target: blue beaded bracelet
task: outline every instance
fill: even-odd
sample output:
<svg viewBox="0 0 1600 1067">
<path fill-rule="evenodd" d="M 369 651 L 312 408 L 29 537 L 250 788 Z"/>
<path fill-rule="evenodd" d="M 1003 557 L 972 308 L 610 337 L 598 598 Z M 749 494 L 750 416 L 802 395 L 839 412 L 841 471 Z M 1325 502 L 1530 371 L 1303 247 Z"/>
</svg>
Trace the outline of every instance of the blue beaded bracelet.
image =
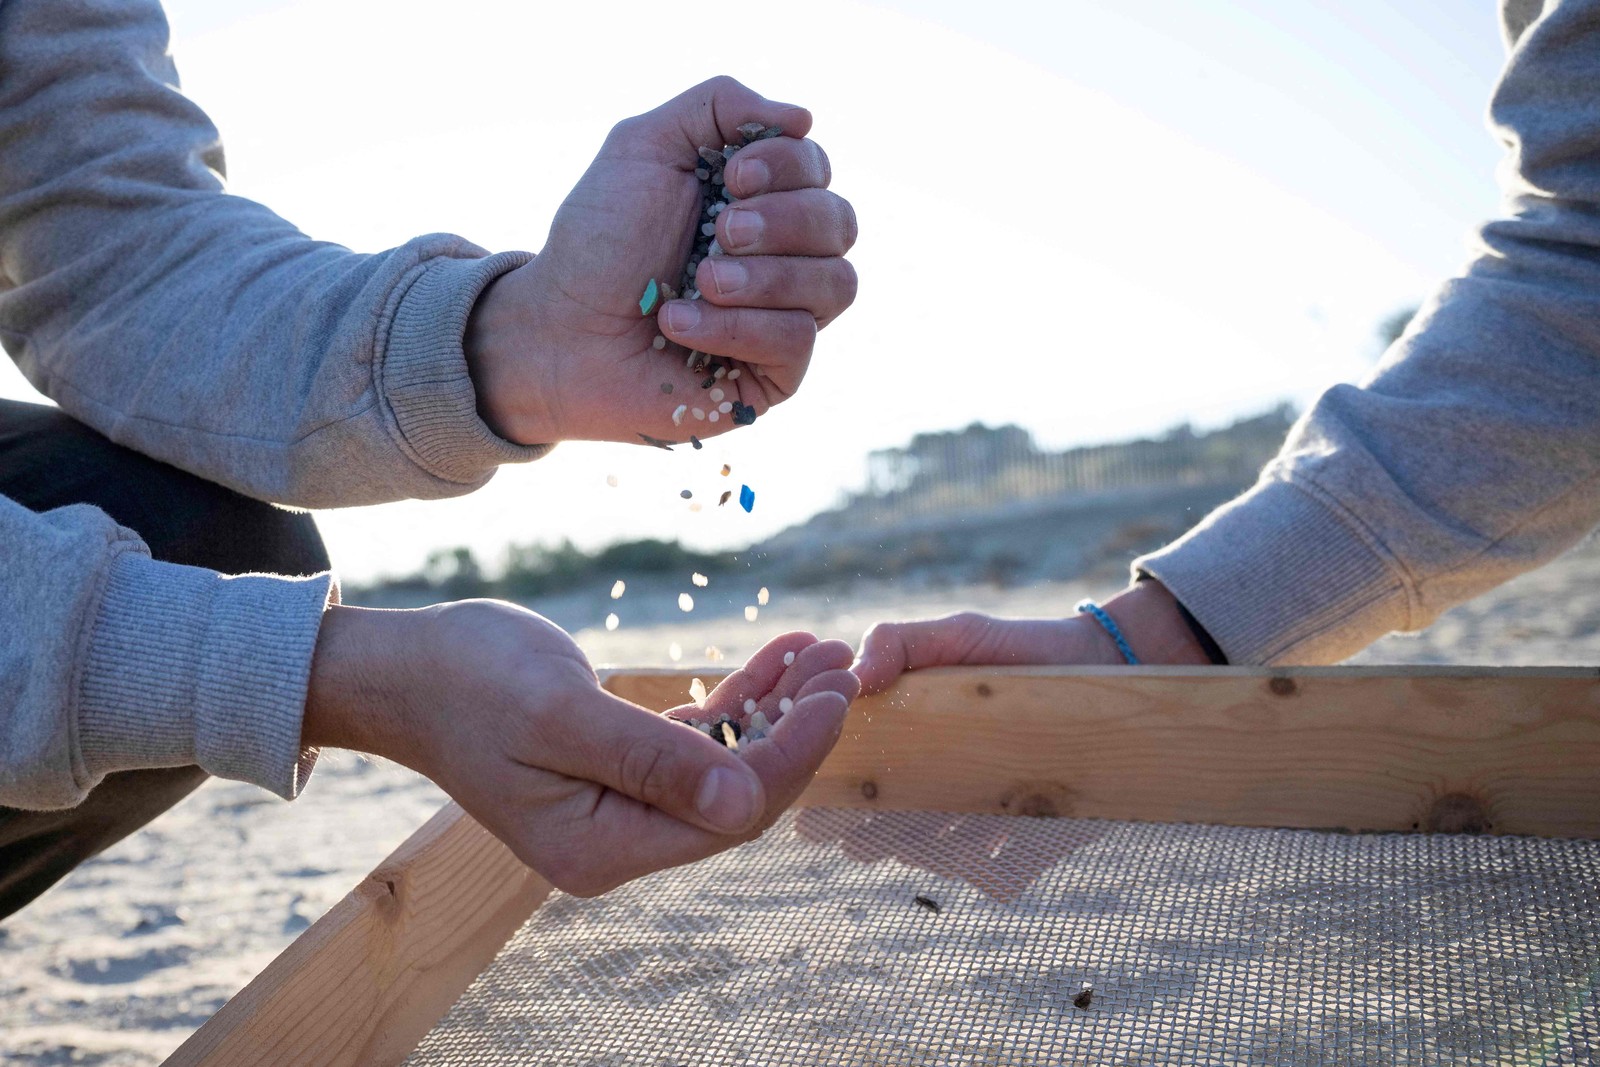
<svg viewBox="0 0 1600 1067">
<path fill-rule="evenodd" d="M 1091 599 L 1085 599 L 1077 604 L 1075 610 L 1082 614 L 1089 614 L 1106 630 L 1129 665 L 1139 665 L 1139 660 L 1124 637 L 1116 623 L 1107 612 Z"/>
</svg>

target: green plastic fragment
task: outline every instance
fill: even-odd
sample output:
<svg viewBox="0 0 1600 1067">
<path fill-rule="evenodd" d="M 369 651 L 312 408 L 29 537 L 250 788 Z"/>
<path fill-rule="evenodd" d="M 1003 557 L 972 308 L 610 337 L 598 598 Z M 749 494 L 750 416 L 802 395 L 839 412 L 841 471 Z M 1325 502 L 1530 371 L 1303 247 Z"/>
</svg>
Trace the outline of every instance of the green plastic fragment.
<svg viewBox="0 0 1600 1067">
<path fill-rule="evenodd" d="M 639 301 L 641 316 L 647 316 L 653 313 L 660 303 L 660 290 L 656 280 L 651 277 Z"/>
</svg>

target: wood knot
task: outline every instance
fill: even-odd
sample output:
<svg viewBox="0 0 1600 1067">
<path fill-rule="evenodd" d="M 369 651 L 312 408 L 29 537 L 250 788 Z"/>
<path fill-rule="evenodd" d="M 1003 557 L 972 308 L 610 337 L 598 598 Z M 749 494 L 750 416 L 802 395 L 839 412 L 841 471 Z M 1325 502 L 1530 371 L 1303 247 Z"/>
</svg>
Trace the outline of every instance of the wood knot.
<svg viewBox="0 0 1600 1067">
<path fill-rule="evenodd" d="M 1492 824 L 1487 811 L 1481 801 L 1467 794 L 1458 792 L 1442 795 L 1436 799 L 1429 810 L 1424 825 L 1427 831 L 1433 833 L 1464 834 L 1480 834 L 1492 831 Z"/>
<path fill-rule="evenodd" d="M 1293 679 L 1285 676 L 1275 676 L 1269 680 L 1268 685 L 1269 690 L 1274 696 L 1285 697 L 1294 696 L 1298 691 L 1298 685 Z"/>
<path fill-rule="evenodd" d="M 993 689 L 986 683 L 978 683 L 976 687 L 977 694 L 982 697 L 989 697 L 993 695 Z"/>
<path fill-rule="evenodd" d="M 1049 818 L 1059 817 L 1060 811 L 1055 798 L 1043 793 L 1030 792 L 1009 795 L 1002 800 L 1001 806 L 1008 814 L 1028 817 Z"/>
<path fill-rule="evenodd" d="M 860 787 L 860 792 L 865 799 L 872 800 L 878 796 L 878 788 L 874 781 L 868 780 L 862 783 Z"/>
</svg>

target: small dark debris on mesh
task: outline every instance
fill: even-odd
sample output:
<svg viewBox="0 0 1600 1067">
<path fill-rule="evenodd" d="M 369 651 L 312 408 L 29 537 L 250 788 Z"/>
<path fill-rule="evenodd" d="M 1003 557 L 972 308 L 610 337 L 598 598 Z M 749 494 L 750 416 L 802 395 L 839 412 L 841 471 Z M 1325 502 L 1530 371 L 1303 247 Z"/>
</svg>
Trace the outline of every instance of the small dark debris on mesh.
<svg viewBox="0 0 1600 1067">
<path fill-rule="evenodd" d="M 703 448 L 703 446 L 699 439 L 695 436 L 691 434 L 690 441 L 695 450 L 699 450 Z"/>
<path fill-rule="evenodd" d="M 669 451 L 673 450 L 673 443 L 642 433 L 636 435 L 646 444 Z"/>
<path fill-rule="evenodd" d="M 932 898 L 924 894 L 918 894 L 913 897 L 916 904 L 925 909 L 936 914 L 940 913 L 941 908 L 938 902 Z"/>
<path fill-rule="evenodd" d="M 755 409 L 750 405 L 735 401 L 731 413 L 732 420 L 735 425 L 749 425 L 754 423 L 757 417 Z"/>
<path fill-rule="evenodd" d="M 726 504 L 732 498 L 732 490 L 726 490 L 721 495 L 718 505 L 720 507 Z"/>
<path fill-rule="evenodd" d="M 1077 1008 L 1086 1010 L 1090 1008 L 1093 1000 L 1093 987 L 1090 985 L 1085 985 L 1081 991 L 1074 997 L 1073 1002 Z"/>
</svg>

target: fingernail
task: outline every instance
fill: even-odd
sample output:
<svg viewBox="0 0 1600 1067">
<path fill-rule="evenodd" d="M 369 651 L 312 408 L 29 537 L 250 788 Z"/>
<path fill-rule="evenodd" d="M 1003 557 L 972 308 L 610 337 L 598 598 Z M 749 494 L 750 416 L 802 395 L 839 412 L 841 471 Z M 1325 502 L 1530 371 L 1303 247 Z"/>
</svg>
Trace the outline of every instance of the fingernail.
<svg viewBox="0 0 1600 1067">
<path fill-rule="evenodd" d="M 696 797 L 697 810 L 710 825 L 727 833 L 739 832 L 747 828 L 756 818 L 758 797 L 754 775 L 749 773 L 741 774 L 729 768 L 715 767 L 705 775 Z"/>
<path fill-rule="evenodd" d="M 733 208 L 723 214 L 727 220 L 723 227 L 726 239 L 723 243 L 725 247 L 732 249 L 748 247 L 759 241 L 764 231 L 764 221 L 760 213 L 748 208 Z"/>
<path fill-rule="evenodd" d="M 713 282 L 719 295 L 727 295 L 744 288 L 749 283 L 749 274 L 746 266 L 735 259 L 724 257 L 717 257 L 704 260 L 710 267 Z"/>
<path fill-rule="evenodd" d="M 735 164 L 735 183 L 739 191 L 737 195 L 748 197 L 767 191 L 771 178 L 770 170 L 765 162 L 759 159 L 740 158 Z"/>
<path fill-rule="evenodd" d="M 700 324 L 701 310 L 690 301 L 674 301 L 668 303 L 664 310 L 664 323 L 667 328 L 680 333 L 691 331 Z"/>
</svg>

